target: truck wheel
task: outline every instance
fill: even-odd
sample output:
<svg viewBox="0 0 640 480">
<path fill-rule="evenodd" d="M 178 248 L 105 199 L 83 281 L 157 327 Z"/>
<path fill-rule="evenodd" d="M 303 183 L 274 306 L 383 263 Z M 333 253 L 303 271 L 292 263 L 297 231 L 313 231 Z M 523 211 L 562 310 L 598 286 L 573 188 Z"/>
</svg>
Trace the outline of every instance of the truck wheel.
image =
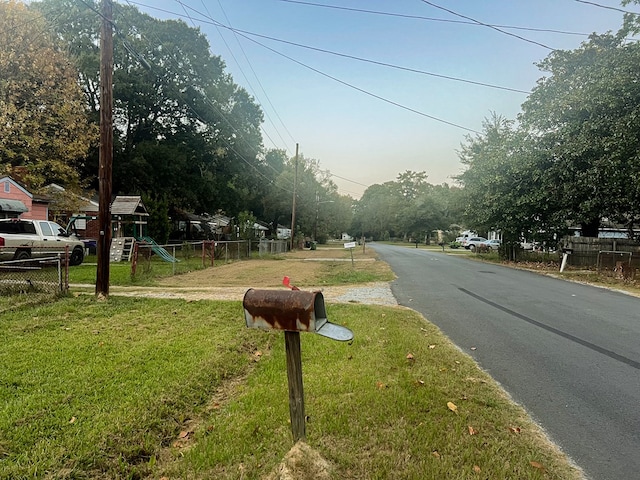
<svg viewBox="0 0 640 480">
<path fill-rule="evenodd" d="M 69 263 L 71 266 L 75 266 L 79 265 L 83 262 L 84 256 L 84 250 L 79 247 L 75 247 L 71 253 Z"/>
<path fill-rule="evenodd" d="M 26 260 L 31 258 L 31 255 L 29 251 L 25 250 L 18 250 L 14 255 L 14 260 Z"/>
</svg>

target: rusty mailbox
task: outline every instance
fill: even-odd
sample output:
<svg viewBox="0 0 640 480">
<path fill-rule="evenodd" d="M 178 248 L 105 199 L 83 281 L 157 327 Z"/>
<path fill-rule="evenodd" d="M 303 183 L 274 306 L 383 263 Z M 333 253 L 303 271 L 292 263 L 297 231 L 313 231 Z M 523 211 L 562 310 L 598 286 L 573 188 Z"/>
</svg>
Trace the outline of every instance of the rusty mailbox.
<svg viewBox="0 0 640 480">
<path fill-rule="evenodd" d="M 269 330 L 273 329 L 296 332 L 312 332 L 338 341 L 349 341 L 353 339 L 353 332 L 345 327 L 331 323 L 327 318 L 323 294 L 318 291 L 314 292 L 297 290 L 268 290 L 250 289 L 244 294 L 243 305 L 247 327 Z"/>
</svg>

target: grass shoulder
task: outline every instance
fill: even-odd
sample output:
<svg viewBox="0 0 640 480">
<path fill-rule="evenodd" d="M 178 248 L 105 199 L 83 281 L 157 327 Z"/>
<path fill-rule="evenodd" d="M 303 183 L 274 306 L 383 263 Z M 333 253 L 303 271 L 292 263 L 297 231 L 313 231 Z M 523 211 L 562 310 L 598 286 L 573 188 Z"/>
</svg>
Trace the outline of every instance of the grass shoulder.
<svg viewBox="0 0 640 480">
<path fill-rule="evenodd" d="M 0 478 L 161 478 L 268 478 L 291 447 L 284 341 L 283 335 L 245 329 L 240 302 L 163 300 L 114 297 L 99 303 L 92 296 L 65 297 L 48 305 L 26 306 L 5 312 L 0 329 L 2 341 L 2 408 L 0 416 Z M 410 309 L 330 304 L 326 310 L 331 320 L 349 327 L 356 334 L 352 343 L 338 343 L 313 334 L 302 334 L 308 444 L 329 464 L 332 478 L 423 478 L 426 471 L 433 478 L 546 478 L 573 479 L 581 476 L 549 442 L 521 408 L 512 403 L 485 372 L 480 371 L 471 358 L 453 346 L 439 330 Z"/>
</svg>

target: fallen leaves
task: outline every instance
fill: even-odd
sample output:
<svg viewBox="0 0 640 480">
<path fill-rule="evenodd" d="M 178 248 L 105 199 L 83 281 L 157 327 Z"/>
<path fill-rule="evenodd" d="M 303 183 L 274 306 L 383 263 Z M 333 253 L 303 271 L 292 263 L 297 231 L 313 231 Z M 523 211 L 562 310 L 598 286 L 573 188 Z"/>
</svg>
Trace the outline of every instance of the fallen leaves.
<svg viewBox="0 0 640 480">
<path fill-rule="evenodd" d="M 521 428 L 519 427 L 509 427 L 509 431 L 512 433 L 517 434 L 521 433 Z"/>
<path fill-rule="evenodd" d="M 457 405 L 456 405 L 452 402 L 447 402 L 447 407 L 453 412 L 457 414 L 458 414 L 458 409 Z"/>
<path fill-rule="evenodd" d="M 536 461 L 530 461 L 530 465 L 534 468 L 541 470 L 543 472 L 547 471 L 546 470 L 546 468 L 540 463 Z"/>
<path fill-rule="evenodd" d="M 470 425 L 468 427 L 469 435 L 475 435 L 479 432 Z"/>
</svg>

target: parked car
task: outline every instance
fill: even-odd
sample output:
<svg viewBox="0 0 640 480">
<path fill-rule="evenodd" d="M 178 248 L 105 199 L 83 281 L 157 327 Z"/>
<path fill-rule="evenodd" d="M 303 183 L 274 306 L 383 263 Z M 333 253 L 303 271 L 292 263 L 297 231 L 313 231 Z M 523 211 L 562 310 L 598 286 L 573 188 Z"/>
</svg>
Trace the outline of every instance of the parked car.
<svg viewBox="0 0 640 480">
<path fill-rule="evenodd" d="M 484 242 L 482 243 L 493 250 L 498 250 L 501 244 L 501 240 L 497 239 L 492 239 Z"/>
<path fill-rule="evenodd" d="M 482 244 L 487 241 L 487 239 L 483 237 L 471 237 L 464 243 L 464 248 L 473 251 L 475 251 L 478 245 Z"/>
<path fill-rule="evenodd" d="M 0 224 L 0 260 L 22 260 L 46 257 L 64 252 L 67 246 L 70 254 L 69 264 L 73 266 L 81 264 L 84 258 L 84 243 L 74 234 L 66 232 L 58 223 L 42 220 L 18 219 L 1 219 Z"/>
</svg>

